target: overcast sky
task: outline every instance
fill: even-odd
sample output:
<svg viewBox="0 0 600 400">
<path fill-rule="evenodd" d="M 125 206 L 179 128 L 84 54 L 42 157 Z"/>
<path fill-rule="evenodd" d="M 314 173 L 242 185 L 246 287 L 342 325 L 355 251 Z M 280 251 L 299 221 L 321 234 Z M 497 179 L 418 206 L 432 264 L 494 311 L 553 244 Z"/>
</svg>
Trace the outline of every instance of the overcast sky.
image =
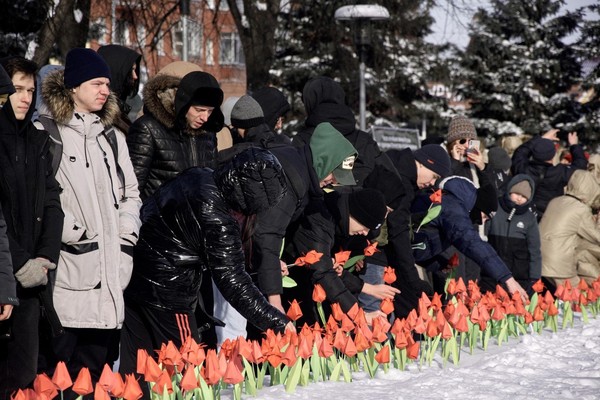
<svg viewBox="0 0 600 400">
<path fill-rule="evenodd" d="M 448 0 L 438 0 L 440 6 L 436 7 L 432 13 L 436 21 L 433 27 L 434 32 L 427 39 L 434 43 L 443 43 L 448 41 L 457 44 L 460 48 L 465 48 L 468 43 L 468 33 L 467 26 L 473 14 L 478 7 L 489 7 L 488 1 L 482 0 L 453 0 L 459 7 L 453 8 L 448 6 Z M 599 0 L 566 0 L 566 9 L 575 9 L 579 7 L 595 3 Z"/>
</svg>

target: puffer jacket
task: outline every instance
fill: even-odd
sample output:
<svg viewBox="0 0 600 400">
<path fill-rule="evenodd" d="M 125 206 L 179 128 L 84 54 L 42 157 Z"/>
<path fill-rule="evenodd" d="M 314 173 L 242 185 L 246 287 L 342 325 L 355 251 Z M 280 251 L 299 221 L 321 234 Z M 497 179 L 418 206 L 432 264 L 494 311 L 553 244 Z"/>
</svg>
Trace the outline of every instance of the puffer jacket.
<svg viewBox="0 0 600 400">
<path fill-rule="evenodd" d="M 532 149 L 537 140 L 541 140 L 540 137 L 536 137 L 520 145 L 515 151 L 512 157 L 512 165 L 511 170 L 514 175 L 522 173 L 529 175 L 534 179 L 536 186 L 536 193 L 533 202 L 535 204 L 538 215 L 538 220 L 542 217 L 550 201 L 554 198 L 564 194 L 564 189 L 575 170 L 582 169 L 586 169 L 587 163 L 584 152 L 583 147 L 578 144 L 570 146 L 569 150 L 573 157 L 571 165 L 558 164 L 554 166 L 548 163 L 538 161 L 532 158 Z"/>
<path fill-rule="evenodd" d="M 129 282 L 133 264 L 131 253 L 140 228 L 139 210 L 141 206 L 137 182 L 129 156 L 123 133 L 115 129 L 118 151 L 116 157 L 124 175 L 124 188 L 118 175 L 111 147 L 102 133 L 111 124 L 119 111 L 115 95 L 111 94 L 102 110 L 91 114 L 75 112 L 75 106 L 69 90 L 64 87 L 62 70 L 48 75 L 44 83 L 42 93 L 47 109 L 41 109 L 39 114 L 55 120 L 63 143 L 63 152 L 56 178 L 62 190 L 60 198 L 65 216 L 62 234 L 62 246 L 58 263 L 54 296 L 55 308 L 64 327 L 79 328 L 113 329 L 121 327 L 124 317 L 123 291 Z"/>
<path fill-rule="evenodd" d="M 390 171 L 395 171 L 393 165 L 386 155 L 381 151 L 372 136 L 356 127 L 356 122 L 353 112 L 345 103 L 345 94 L 343 88 L 335 81 L 327 77 L 318 77 L 307 82 L 303 89 L 302 99 L 307 113 L 307 117 L 304 128 L 293 138 L 293 144 L 301 146 L 310 142 L 310 138 L 316 126 L 323 122 L 329 122 L 357 149 L 358 155 L 353 168 L 353 173 L 358 186 L 362 186 L 363 182 L 371 173 L 376 165 L 382 165 Z"/>
<path fill-rule="evenodd" d="M 481 239 L 478 232 L 474 227 L 470 219 L 469 214 L 475 203 L 477 195 L 476 188 L 471 181 L 463 177 L 451 176 L 441 181 L 439 187 L 443 190 L 441 206 L 441 211 L 437 217 L 417 231 L 415 226 L 413 245 L 413 254 L 417 263 L 430 269 L 444 268 L 446 264 L 435 258 L 452 245 L 461 252 L 475 261 L 487 275 L 499 282 L 503 283 L 511 277 L 511 272 L 490 244 Z"/>
<path fill-rule="evenodd" d="M 567 185 L 566 194 L 551 200 L 540 223 L 541 246 L 542 256 L 542 276 L 563 279 L 573 278 L 577 276 L 576 248 L 579 240 L 582 239 L 594 244 L 600 245 L 600 229 L 593 219 L 590 205 L 597 201 L 600 194 L 600 187 L 591 172 L 576 169 Z"/>
<path fill-rule="evenodd" d="M 532 193 L 535 193 L 535 185 L 532 178 L 523 174 L 519 174 L 511 179 L 508 184 L 506 193 L 499 200 L 499 207 L 489 224 L 488 241 L 507 265 L 515 278 L 523 288 L 530 289 L 532 283 L 541 277 L 541 264 L 542 260 L 540 246 L 540 234 L 536 216 L 531 208 L 533 196 L 520 206 L 510 200 L 510 189 L 520 182 L 527 181 L 532 189 Z M 496 286 L 494 281 L 492 288 Z"/>
<path fill-rule="evenodd" d="M 222 128 L 224 116 L 217 106 L 206 123 L 200 130 L 191 131 L 185 128 L 185 123 L 182 119 L 189 108 L 189 100 L 178 108 L 175 103 L 176 95 L 181 79 L 170 75 L 158 74 L 146 84 L 143 91 L 144 105 L 144 115 L 133 123 L 127 135 L 127 143 L 138 182 L 142 200 L 146 199 L 162 184 L 184 170 L 193 166 L 215 168 L 217 163 L 217 144 L 216 133 Z M 220 90 L 215 80 L 198 81 L 196 87 L 190 88 L 190 92 L 204 87 Z"/>
<path fill-rule="evenodd" d="M 247 319 L 261 329 L 271 328 L 282 329 L 288 321 L 286 317 L 268 304 L 265 298 L 253 284 L 250 277 L 245 271 L 245 258 L 242 248 L 240 227 L 231 210 L 236 210 L 247 216 L 279 203 L 285 183 L 279 164 L 271 154 L 263 150 L 251 149 L 237 155 L 232 161 L 215 171 L 207 168 L 192 168 L 185 171 L 164 185 L 145 201 L 141 212 L 143 224 L 134 254 L 135 265 L 131 283 L 125 293 L 127 301 L 162 310 L 188 312 L 193 311 L 198 301 L 198 290 L 203 280 L 211 277 L 225 298 Z M 202 310 L 202 316 L 209 320 L 213 310 Z M 277 162 L 278 171 L 269 166 Z M 208 321 L 198 321 L 199 327 Z"/>
</svg>

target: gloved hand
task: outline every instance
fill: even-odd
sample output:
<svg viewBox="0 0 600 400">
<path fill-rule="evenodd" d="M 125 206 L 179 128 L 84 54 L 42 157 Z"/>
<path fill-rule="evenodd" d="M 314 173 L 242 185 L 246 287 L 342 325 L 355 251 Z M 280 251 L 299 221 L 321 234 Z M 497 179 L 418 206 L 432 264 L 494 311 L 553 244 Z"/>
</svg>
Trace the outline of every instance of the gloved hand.
<svg viewBox="0 0 600 400">
<path fill-rule="evenodd" d="M 30 288 L 42 285 L 46 285 L 48 282 L 47 271 L 56 269 L 56 264 L 42 258 L 35 258 L 27 261 L 15 275 L 16 278 L 24 288 Z"/>
</svg>

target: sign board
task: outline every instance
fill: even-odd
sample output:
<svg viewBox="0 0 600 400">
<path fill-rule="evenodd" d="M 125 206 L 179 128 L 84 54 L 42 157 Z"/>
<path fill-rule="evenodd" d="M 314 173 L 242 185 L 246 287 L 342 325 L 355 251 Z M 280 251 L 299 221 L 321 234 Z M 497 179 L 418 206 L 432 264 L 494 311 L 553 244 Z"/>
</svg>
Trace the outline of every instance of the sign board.
<svg viewBox="0 0 600 400">
<path fill-rule="evenodd" d="M 401 128 L 380 126 L 371 126 L 371 132 L 380 149 L 383 151 L 390 149 L 398 149 L 411 148 L 412 151 L 420 148 L 420 140 L 419 135 L 420 133 L 418 129 Z"/>
</svg>

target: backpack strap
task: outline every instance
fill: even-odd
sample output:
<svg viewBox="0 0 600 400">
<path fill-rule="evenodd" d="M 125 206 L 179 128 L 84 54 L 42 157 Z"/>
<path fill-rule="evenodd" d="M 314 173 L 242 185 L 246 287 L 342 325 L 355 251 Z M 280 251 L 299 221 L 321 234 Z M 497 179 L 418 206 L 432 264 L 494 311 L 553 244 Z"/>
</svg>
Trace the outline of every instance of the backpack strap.
<svg viewBox="0 0 600 400">
<path fill-rule="evenodd" d="M 54 176 L 55 176 L 58 170 L 61 161 L 63 145 L 59 130 L 54 120 L 45 116 L 38 116 L 38 121 L 42 124 L 43 128 L 47 131 L 51 140 L 50 153 L 52 157 L 52 168 Z"/>
<path fill-rule="evenodd" d="M 124 173 L 118 162 L 118 146 L 117 141 L 116 134 L 113 127 L 108 127 L 103 130 L 102 134 L 105 138 L 109 144 L 112 150 L 116 167 L 117 175 L 122 187 L 122 195 L 121 200 L 126 200 L 125 189 L 125 178 Z"/>
</svg>

